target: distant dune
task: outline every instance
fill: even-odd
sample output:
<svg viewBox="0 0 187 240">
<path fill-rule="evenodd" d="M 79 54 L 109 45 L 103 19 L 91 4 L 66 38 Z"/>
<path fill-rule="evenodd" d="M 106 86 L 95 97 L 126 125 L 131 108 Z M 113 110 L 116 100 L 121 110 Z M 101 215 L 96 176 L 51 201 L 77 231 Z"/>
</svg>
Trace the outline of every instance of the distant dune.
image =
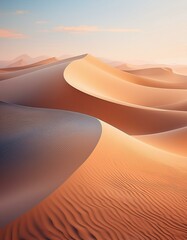
<svg viewBox="0 0 187 240">
<path fill-rule="evenodd" d="M 20 67 L 24 67 L 24 66 L 33 64 L 44 60 L 48 58 L 49 57 L 44 56 L 40 56 L 35 58 L 33 58 L 26 54 L 22 54 L 24 55 L 21 55 L 15 58 L 15 59 L 4 61 L 1 60 L 0 63 L 0 68 L 5 68 Z"/>
<path fill-rule="evenodd" d="M 148 77 L 157 81 L 159 80 L 161 81 L 165 81 L 170 83 L 170 84 L 174 83 L 178 84 L 178 87 L 180 87 L 180 84 L 184 84 L 186 88 L 186 86 L 187 76 L 184 76 L 180 74 L 176 74 L 171 68 L 147 68 L 149 69 L 131 70 L 127 72 L 129 72 L 139 76 L 146 77 Z"/>
<path fill-rule="evenodd" d="M 187 76 L 187 66 L 183 65 L 184 66 L 179 65 L 177 66 L 175 66 L 172 68 L 175 73 Z"/>
<path fill-rule="evenodd" d="M 1 71 L 5 71 L 7 72 L 12 71 L 16 71 L 25 69 L 38 66 L 52 63 L 58 61 L 55 57 L 51 57 L 53 58 L 50 58 L 40 61 L 27 65 L 19 66 L 15 67 L 15 66 L 13 67 L 9 66 L 5 68 L 1 68 Z"/>
<path fill-rule="evenodd" d="M 130 70 L 129 66 L 124 72 L 106 64 L 91 55 L 87 54 L 62 60 L 51 58 L 23 66 L 10 66 L 0 70 L 0 183 L 0 240 L 27 240 L 36 239 L 69 240 L 73 239 L 96 240 L 150 239 L 177 240 L 187 240 L 186 218 L 187 172 L 187 77 L 168 68 L 159 67 Z"/>
</svg>

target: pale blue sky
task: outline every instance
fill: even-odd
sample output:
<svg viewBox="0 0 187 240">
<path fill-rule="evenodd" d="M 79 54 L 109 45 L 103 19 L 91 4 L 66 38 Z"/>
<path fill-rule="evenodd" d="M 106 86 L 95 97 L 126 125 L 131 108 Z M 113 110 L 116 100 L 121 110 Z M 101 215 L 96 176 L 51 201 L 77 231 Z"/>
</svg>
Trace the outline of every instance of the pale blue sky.
<svg viewBox="0 0 187 240">
<path fill-rule="evenodd" d="M 11 58 L 26 53 L 34 57 L 40 55 L 59 56 L 65 54 L 72 54 L 76 55 L 84 53 L 90 53 L 94 55 L 117 60 L 137 60 L 165 62 L 187 63 L 187 0 L 0 0 L 0 59 Z"/>
</svg>

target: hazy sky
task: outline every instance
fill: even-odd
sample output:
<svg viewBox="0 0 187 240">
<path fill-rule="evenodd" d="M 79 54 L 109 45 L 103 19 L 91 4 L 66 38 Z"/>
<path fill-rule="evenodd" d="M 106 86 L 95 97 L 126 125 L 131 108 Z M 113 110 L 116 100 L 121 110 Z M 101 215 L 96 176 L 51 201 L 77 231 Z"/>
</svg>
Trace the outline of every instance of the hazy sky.
<svg viewBox="0 0 187 240">
<path fill-rule="evenodd" d="M 78 55 L 84 53 L 90 53 L 97 56 L 118 60 L 141 60 L 159 62 L 187 63 L 187 0 L 0 0 L 0 59 L 9 59 L 26 53 L 32 56 L 46 55 L 51 56 L 60 56 L 66 54 L 71 54 Z"/>
</svg>

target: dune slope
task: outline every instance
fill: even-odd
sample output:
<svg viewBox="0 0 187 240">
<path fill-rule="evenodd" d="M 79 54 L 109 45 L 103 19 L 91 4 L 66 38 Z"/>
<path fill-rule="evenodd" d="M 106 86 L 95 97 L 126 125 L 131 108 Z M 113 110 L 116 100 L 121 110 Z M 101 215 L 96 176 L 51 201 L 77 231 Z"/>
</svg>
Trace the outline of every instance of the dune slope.
<svg viewBox="0 0 187 240">
<path fill-rule="evenodd" d="M 102 122 L 102 135 L 96 147 L 85 163 L 69 178 L 67 182 L 46 199 L 30 211 L 5 228 L 1 233 L 4 240 L 10 240 L 13 233 L 14 239 L 76 239 L 96 239 L 100 240 L 109 239 L 119 240 L 124 239 L 167 239 L 165 240 L 176 239 L 185 240 L 187 236 L 186 221 L 186 207 L 185 200 L 187 188 L 187 163 L 186 158 L 170 154 L 149 146 Z"/>
<path fill-rule="evenodd" d="M 0 225 L 3 226 L 23 213 L 38 203 L 52 192 L 70 176 L 88 157 L 96 145 L 101 133 L 101 126 L 98 120 L 82 114 L 65 111 L 42 109 L 33 108 L 10 105 L 4 103 L 0 103 L 0 154 L 1 152 L 0 164 Z"/>
<path fill-rule="evenodd" d="M 187 157 L 187 127 L 183 127 L 185 128 L 175 129 L 170 131 L 157 133 L 158 134 L 152 134 L 136 136 L 136 138 L 142 141 L 157 147 L 161 149 L 163 149 L 169 152 L 172 152 L 177 154 L 182 155 Z"/>
</svg>

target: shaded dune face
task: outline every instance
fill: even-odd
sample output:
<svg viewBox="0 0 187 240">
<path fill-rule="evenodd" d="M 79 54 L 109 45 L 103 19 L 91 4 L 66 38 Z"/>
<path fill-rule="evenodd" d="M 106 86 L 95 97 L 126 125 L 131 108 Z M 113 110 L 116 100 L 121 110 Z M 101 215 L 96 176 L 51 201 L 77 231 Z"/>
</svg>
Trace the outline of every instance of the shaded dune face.
<svg viewBox="0 0 187 240">
<path fill-rule="evenodd" d="M 186 126 L 187 120 L 187 112 L 166 111 L 149 106 L 151 101 L 161 105 L 165 103 L 173 102 L 174 100 L 185 99 L 187 95 L 185 90 L 177 90 L 173 89 L 165 91 L 155 88 L 150 88 L 138 85 L 122 79 L 123 73 L 101 63 L 94 58 L 89 56 L 83 57 L 81 55 L 80 60 L 72 62 L 72 59 L 61 63 L 51 65 L 47 68 L 42 68 L 36 71 L 25 74 L 21 76 L 6 80 L 0 82 L 0 99 L 3 101 L 36 107 L 54 108 L 63 109 L 79 112 L 91 115 L 109 123 L 114 126 L 130 134 L 145 134 L 158 132 Z M 139 105 L 140 101 L 144 101 L 144 105 Z M 147 95 L 148 90 L 153 93 Z M 130 100 L 134 101 L 133 105 Z M 106 81 L 109 81 L 108 86 Z M 134 87 L 136 89 L 131 91 Z"/>
<path fill-rule="evenodd" d="M 170 154 L 140 142 L 120 131 L 102 122 L 102 135 L 96 147 L 85 163 L 58 189 L 45 200 L 11 224 L 7 225 L 2 234 L 2 239 L 9 240 L 13 234 L 14 239 L 96 239 L 119 239 L 167 239 L 165 240 L 176 239 L 185 240 L 187 236 L 186 221 L 186 212 L 185 197 L 187 189 L 187 171 L 186 158 Z"/>
<path fill-rule="evenodd" d="M 0 164 L 0 225 L 3 226 L 23 213 L 38 203 L 52 192 L 68 178 L 87 158 L 93 150 L 99 139 L 101 132 L 101 126 L 98 120 L 85 115 L 64 111 L 30 108 L 0 103 L 0 151 L 1 155 Z"/>
</svg>

